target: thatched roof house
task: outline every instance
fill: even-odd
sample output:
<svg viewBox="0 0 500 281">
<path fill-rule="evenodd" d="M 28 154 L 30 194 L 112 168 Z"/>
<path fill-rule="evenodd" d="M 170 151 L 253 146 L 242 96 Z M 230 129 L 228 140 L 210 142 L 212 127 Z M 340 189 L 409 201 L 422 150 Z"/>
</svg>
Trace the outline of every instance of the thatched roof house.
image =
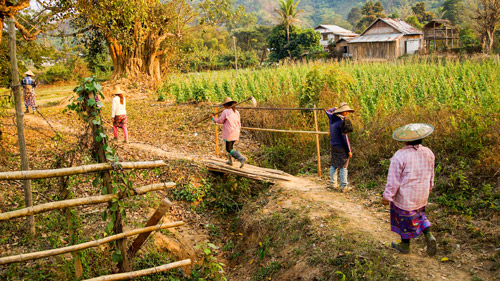
<svg viewBox="0 0 500 281">
<path fill-rule="evenodd" d="M 352 49 L 353 58 L 358 59 L 363 59 L 374 60 L 381 59 L 385 60 L 390 59 L 395 59 L 406 54 L 413 54 L 422 50 L 424 45 L 423 37 L 423 33 L 404 21 L 399 19 L 383 18 L 379 18 L 372 23 L 359 37 L 353 39 L 349 43 Z"/>
</svg>

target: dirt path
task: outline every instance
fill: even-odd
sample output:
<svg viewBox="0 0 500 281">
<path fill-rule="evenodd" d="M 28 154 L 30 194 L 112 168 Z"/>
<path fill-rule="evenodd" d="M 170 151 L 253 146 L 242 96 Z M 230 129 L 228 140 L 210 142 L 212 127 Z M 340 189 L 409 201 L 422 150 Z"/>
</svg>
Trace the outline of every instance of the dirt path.
<svg viewBox="0 0 500 281">
<path fill-rule="evenodd" d="M 327 190 L 324 183 L 317 182 L 313 179 L 292 176 L 289 181 L 278 182 L 279 186 L 288 191 L 295 191 L 296 196 L 309 202 L 313 205 L 321 203 L 318 207 L 312 209 L 310 214 L 312 220 L 326 216 L 331 210 L 339 214 L 353 231 L 371 234 L 374 243 L 379 243 L 390 249 L 390 241 L 396 241 L 400 238 L 389 229 L 389 215 L 388 210 L 378 210 L 374 207 L 365 207 L 362 201 L 356 199 L 348 193 L 341 193 Z M 424 249 L 419 249 L 418 245 L 414 245 L 410 255 L 402 255 L 394 252 L 417 280 L 471 280 L 471 274 L 467 271 L 474 266 L 470 264 L 466 268 L 458 268 L 457 264 L 439 261 L 439 254 L 435 257 L 428 257 Z M 177 150 L 175 147 L 161 147 L 139 142 L 132 141 L 128 144 L 122 143 L 117 144 L 130 150 L 173 159 L 183 159 L 192 160 L 196 162 L 214 157 L 206 155 L 195 155 Z M 25 116 L 25 124 L 29 126 L 39 126 L 48 127 L 47 122 L 39 115 L 31 115 Z M 56 122 L 50 121 L 53 127 L 64 132 L 73 133 L 71 128 Z M 293 198 L 282 203 L 284 207 L 292 204 Z"/>
</svg>

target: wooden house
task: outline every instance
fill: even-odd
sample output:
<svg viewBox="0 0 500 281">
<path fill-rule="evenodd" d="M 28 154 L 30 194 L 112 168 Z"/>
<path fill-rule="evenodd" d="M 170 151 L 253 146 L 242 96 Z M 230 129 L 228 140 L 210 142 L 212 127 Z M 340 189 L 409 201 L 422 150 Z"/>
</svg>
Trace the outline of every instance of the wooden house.
<svg viewBox="0 0 500 281">
<path fill-rule="evenodd" d="M 339 58 L 351 58 L 352 56 L 352 48 L 349 44 L 349 42 L 353 40 L 355 38 L 342 38 L 336 42 L 335 49 L 335 56 Z"/>
<path fill-rule="evenodd" d="M 323 48 L 325 51 L 329 51 L 329 47 L 328 49 L 330 43 L 334 43 L 343 38 L 353 38 L 358 36 L 358 34 L 351 31 L 335 25 L 318 25 L 314 30 L 318 32 L 320 32 L 321 36 L 320 43 Z"/>
<path fill-rule="evenodd" d="M 458 47 L 459 39 L 459 31 L 457 27 L 452 24 L 449 20 L 443 19 L 434 19 L 423 27 L 423 31 L 425 43 L 425 47 L 426 53 L 430 51 L 438 51 L 440 50 Z"/>
<path fill-rule="evenodd" d="M 379 18 L 372 23 L 360 36 L 353 39 L 348 43 L 352 50 L 352 55 L 354 59 L 373 60 L 386 60 L 395 59 L 406 54 L 413 54 L 417 52 L 422 51 L 424 46 L 423 33 L 404 21 L 399 19 L 383 18 Z"/>
</svg>

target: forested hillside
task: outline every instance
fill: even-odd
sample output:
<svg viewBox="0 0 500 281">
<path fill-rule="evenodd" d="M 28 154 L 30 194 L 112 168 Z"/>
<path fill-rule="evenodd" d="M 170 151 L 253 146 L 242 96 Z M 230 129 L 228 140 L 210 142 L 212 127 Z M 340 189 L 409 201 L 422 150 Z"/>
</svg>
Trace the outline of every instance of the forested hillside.
<svg viewBox="0 0 500 281">
<path fill-rule="evenodd" d="M 320 23 L 332 23 L 334 20 L 337 24 L 342 20 L 346 20 L 350 10 L 354 7 L 360 7 L 367 1 L 363 0 L 302 0 L 297 8 L 304 9 L 305 13 L 302 19 L 302 25 L 305 27 L 312 27 Z M 424 2 L 427 9 L 437 13 L 445 0 L 380 0 L 387 15 L 395 13 L 404 19 L 411 14 L 411 7 L 420 2 Z M 258 24 L 270 24 L 274 22 L 275 18 L 274 8 L 278 7 L 279 1 L 275 0 L 237 0 L 236 4 L 241 4 L 245 7 L 247 12 L 257 14 Z"/>
</svg>

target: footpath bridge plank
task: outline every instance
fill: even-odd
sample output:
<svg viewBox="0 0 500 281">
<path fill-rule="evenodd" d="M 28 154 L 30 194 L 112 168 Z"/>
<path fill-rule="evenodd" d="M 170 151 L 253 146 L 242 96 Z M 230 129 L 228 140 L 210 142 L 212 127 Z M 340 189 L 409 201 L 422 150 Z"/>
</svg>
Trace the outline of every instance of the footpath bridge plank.
<svg viewBox="0 0 500 281">
<path fill-rule="evenodd" d="M 292 176 L 291 175 L 279 170 L 264 168 L 247 164 L 243 168 L 239 168 L 239 162 L 234 162 L 232 166 L 227 165 L 225 160 L 213 158 L 209 160 L 204 160 L 205 165 L 209 171 L 235 175 L 257 180 L 264 181 L 274 182 L 281 181 L 290 181 Z"/>
</svg>

